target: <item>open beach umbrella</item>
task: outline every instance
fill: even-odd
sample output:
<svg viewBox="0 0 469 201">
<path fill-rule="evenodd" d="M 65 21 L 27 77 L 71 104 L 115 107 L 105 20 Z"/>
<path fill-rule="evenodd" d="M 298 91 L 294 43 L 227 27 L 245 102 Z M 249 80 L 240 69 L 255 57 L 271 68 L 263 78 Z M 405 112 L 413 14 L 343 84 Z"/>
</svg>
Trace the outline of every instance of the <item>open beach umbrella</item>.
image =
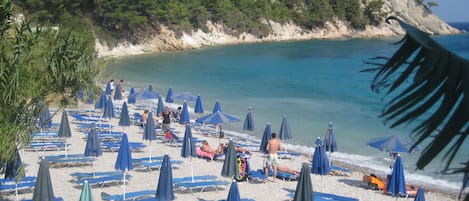
<svg viewBox="0 0 469 201">
<path fill-rule="evenodd" d="M 125 201 L 126 187 L 125 183 L 126 179 L 126 170 L 132 170 L 133 166 L 131 152 L 128 141 L 127 134 L 123 134 L 120 144 L 119 150 L 115 164 L 115 169 L 117 170 L 121 170 L 123 173 L 123 198 Z"/>
<path fill-rule="evenodd" d="M 173 103 L 174 101 L 173 96 L 173 92 L 171 87 L 169 87 L 165 98 L 165 102 L 168 103 Z"/>
<path fill-rule="evenodd" d="M 311 173 L 321 175 L 321 191 L 322 191 L 323 185 L 323 178 L 322 176 L 325 175 L 329 174 L 330 170 L 330 164 L 327 156 L 325 150 L 324 145 L 322 140 L 318 137 L 315 143 L 315 150 L 313 154 L 312 161 L 312 169 Z"/>
<path fill-rule="evenodd" d="M 153 100 L 157 99 L 160 95 L 159 93 L 148 90 L 142 90 L 137 92 L 132 95 L 129 95 L 129 98 L 134 99 L 137 101 L 142 100 Z M 152 105 L 151 101 L 150 104 L 150 110 L 152 106 Z"/>
<path fill-rule="evenodd" d="M 270 122 L 267 122 L 265 127 L 261 142 L 260 144 L 259 151 L 265 154 L 268 153 L 267 146 L 268 141 L 271 139 L 271 129 Z"/>
<path fill-rule="evenodd" d="M 101 156 L 103 153 L 101 148 L 100 141 L 99 137 L 96 131 L 96 127 L 94 122 L 88 134 L 84 152 L 84 156 L 89 157 L 93 157 L 93 158 Z M 94 168 L 94 161 L 92 162 L 93 170 L 93 174 L 95 173 Z"/>
<path fill-rule="evenodd" d="M 94 201 L 93 194 L 92 196 L 91 188 L 88 182 L 88 180 L 85 180 L 83 184 L 82 190 L 81 192 L 79 201 Z"/>
<path fill-rule="evenodd" d="M 68 148 L 66 139 L 71 137 L 71 131 L 68 118 L 67 112 L 64 110 L 62 114 L 62 116 L 59 129 L 58 131 L 58 135 L 57 136 L 65 139 L 65 158 L 67 158 L 67 153 Z"/>
<path fill-rule="evenodd" d="M 222 137 L 221 135 L 222 133 L 221 128 L 221 124 L 226 123 L 239 122 L 240 120 L 239 118 L 233 115 L 219 111 L 216 112 L 196 119 L 196 122 L 204 124 L 219 124 L 220 135 L 220 139 Z"/>
<path fill-rule="evenodd" d="M 202 102 L 200 95 L 198 95 L 196 99 L 196 101 L 194 109 L 194 113 L 199 114 L 203 113 L 204 112 Z"/>
<path fill-rule="evenodd" d="M 112 95 L 111 87 L 111 83 L 109 80 L 106 85 L 105 92 L 106 95 Z"/>
<path fill-rule="evenodd" d="M 122 98 L 122 92 L 120 84 L 116 84 L 114 96 L 114 100 L 122 100 L 123 96 Z"/>
<path fill-rule="evenodd" d="M 182 92 L 175 94 L 171 97 L 174 99 L 176 99 L 190 102 L 195 101 L 196 101 L 197 97 L 197 96 L 194 95 L 189 92 Z"/>
<path fill-rule="evenodd" d="M 174 200 L 175 198 L 173 187 L 173 181 L 172 183 L 173 178 L 172 173 L 172 168 L 169 155 L 166 153 L 163 158 L 163 161 L 160 169 L 160 173 L 157 186 L 156 195 L 156 200 L 161 201 L 165 201 Z"/>
<path fill-rule="evenodd" d="M 281 128 L 280 126 L 279 136 L 280 140 L 287 140 L 292 139 L 292 135 L 291 130 L 289 124 L 287 120 L 287 116 L 285 114 L 282 119 Z"/>
<path fill-rule="evenodd" d="M 190 124 L 186 124 L 185 132 L 184 137 L 183 143 L 181 151 L 181 156 L 185 158 L 191 157 L 190 158 L 190 165 L 191 171 L 192 181 L 194 181 L 194 172 L 192 162 L 192 157 L 196 157 L 197 155 L 195 149 L 195 144 L 193 140 Z"/>
<path fill-rule="evenodd" d="M 294 197 L 293 201 L 309 201 L 313 200 L 313 189 L 310 174 L 311 170 L 309 166 L 305 163 L 303 163 L 301 170 L 300 175 L 298 179 Z"/>
<path fill-rule="evenodd" d="M 222 111 L 220 102 L 217 100 L 214 106 L 212 113 L 214 113 L 218 111 Z"/>
<path fill-rule="evenodd" d="M 189 123 L 190 121 L 190 117 L 187 104 L 185 101 L 182 108 L 180 119 L 179 122 L 180 124 Z"/>
<path fill-rule="evenodd" d="M 52 183 L 49 170 L 48 160 L 43 158 L 40 162 L 40 165 L 38 170 L 36 184 L 34 188 L 34 191 L 32 200 L 35 201 L 50 201 L 55 199 Z"/>
<path fill-rule="evenodd" d="M 151 142 L 154 140 L 156 140 L 156 136 L 155 125 L 153 120 L 153 116 L 152 112 L 149 112 L 147 122 L 144 127 L 144 130 L 143 139 L 149 141 L 149 161 L 151 161 L 152 152 L 151 149 Z"/>
<path fill-rule="evenodd" d="M 239 176 L 239 169 L 238 169 L 235 146 L 234 142 L 231 140 L 230 139 L 227 150 L 225 154 L 225 157 L 223 165 L 221 172 L 221 176 L 226 177 L 238 178 Z"/>
<path fill-rule="evenodd" d="M 15 192 L 16 200 L 18 200 L 18 190 L 17 186 L 19 181 L 24 177 L 24 166 L 21 160 L 21 158 L 19 154 L 18 149 L 16 149 L 16 157 L 14 157 L 14 159 L 6 163 L 5 172 L 5 179 L 14 179 L 15 181 Z"/>
<path fill-rule="evenodd" d="M 123 128 L 123 132 L 125 127 L 129 127 L 131 124 L 129 116 L 128 107 L 126 102 L 124 102 L 121 110 L 119 121 L 119 126 L 122 126 Z"/>
<path fill-rule="evenodd" d="M 230 187 L 227 199 L 225 200 L 228 201 L 241 201 L 239 190 L 236 180 L 233 180 Z"/>
<path fill-rule="evenodd" d="M 329 125 L 324 139 L 325 151 L 329 151 L 327 152 L 332 153 L 336 151 L 337 151 L 337 147 L 333 124 L 332 122 L 329 122 Z"/>
<path fill-rule="evenodd" d="M 136 94 L 135 93 L 135 91 L 134 87 L 131 87 L 130 90 L 127 101 L 128 104 L 135 104 L 136 102 L 136 97 L 132 95 Z"/>
<path fill-rule="evenodd" d="M 110 98 L 107 98 L 103 114 L 103 116 L 101 117 L 106 118 L 110 119 L 115 117 L 115 114 L 113 105 L 112 98 L 108 97 Z"/>
<path fill-rule="evenodd" d="M 414 199 L 414 201 L 425 201 L 424 189 L 420 187 L 419 188 L 416 195 Z"/>
<path fill-rule="evenodd" d="M 385 151 L 393 153 L 413 153 L 414 151 L 418 151 L 419 148 L 417 147 L 412 150 L 411 151 L 412 143 L 405 141 L 398 136 L 396 135 L 392 135 L 392 136 L 376 138 L 372 139 L 367 142 L 367 145 L 373 147 L 382 151 Z"/>
<path fill-rule="evenodd" d="M 106 97 L 106 93 L 104 92 L 102 92 L 100 96 L 96 102 L 95 105 L 95 109 L 104 109 L 105 107 L 106 102 L 107 98 Z"/>
<path fill-rule="evenodd" d="M 406 184 L 405 180 L 404 171 L 402 160 L 400 156 L 397 156 L 394 163 L 391 176 L 387 184 L 387 192 L 392 194 L 394 196 L 405 195 L 407 194 L 406 189 Z"/>
<path fill-rule="evenodd" d="M 156 109 L 157 116 L 161 114 L 162 113 L 163 113 L 165 106 L 164 108 L 164 103 L 161 96 L 158 97 L 157 110 Z"/>
</svg>

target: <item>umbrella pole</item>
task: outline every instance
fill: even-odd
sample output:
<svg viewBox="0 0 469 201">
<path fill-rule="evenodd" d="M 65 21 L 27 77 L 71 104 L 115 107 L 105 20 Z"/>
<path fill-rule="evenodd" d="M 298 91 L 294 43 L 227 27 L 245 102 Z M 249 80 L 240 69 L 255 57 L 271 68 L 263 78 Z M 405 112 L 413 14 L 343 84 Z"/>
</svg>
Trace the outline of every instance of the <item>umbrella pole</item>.
<svg viewBox="0 0 469 201">
<path fill-rule="evenodd" d="M 126 200 L 126 174 L 124 170 L 123 177 L 123 200 Z"/>
<path fill-rule="evenodd" d="M 190 181 L 194 182 L 194 173 L 192 161 L 192 157 L 191 155 L 190 160 L 191 172 L 192 180 Z"/>
<path fill-rule="evenodd" d="M 67 140 L 65 137 L 65 159 L 69 158 L 68 157 L 67 152 L 68 147 Z"/>
<path fill-rule="evenodd" d="M 18 192 L 18 183 L 19 182 L 15 181 L 15 191 L 16 201 L 20 200 L 19 199 Z"/>
<path fill-rule="evenodd" d="M 149 162 L 151 162 L 151 154 L 152 156 L 151 151 L 152 153 L 151 145 L 151 141 L 150 139 L 149 146 Z"/>
</svg>

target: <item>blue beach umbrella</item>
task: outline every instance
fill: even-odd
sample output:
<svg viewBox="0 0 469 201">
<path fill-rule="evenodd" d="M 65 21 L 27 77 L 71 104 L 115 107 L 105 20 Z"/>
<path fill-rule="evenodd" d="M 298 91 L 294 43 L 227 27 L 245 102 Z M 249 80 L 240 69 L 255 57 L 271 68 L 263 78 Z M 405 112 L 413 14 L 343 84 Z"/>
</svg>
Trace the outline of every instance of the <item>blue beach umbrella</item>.
<svg viewBox="0 0 469 201">
<path fill-rule="evenodd" d="M 130 90 L 127 101 L 129 105 L 130 104 L 135 104 L 136 102 L 136 97 L 132 95 L 136 94 L 135 93 L 135 91 L 134 87 L 131 87 Z"/>
<path fill-rule="evenodd" d="M 391 176 L 387 184 L 387 192 L 391 193 L 394 196 L 405 195 L 407 194 L 406 189 L 406 184 L 405 180 L 404 171 L 402 160 L 400 156 L 397 156 L 394 163 Z"/>
<path fill-rule="evenodd" d="M 337 145 L 335 136 L 334 131 L 333 123 L 331 122 L 329 122 L 329 125 L 324 139 L 325 149 L 327 151 L 330 153 L 337 151 Z"/>
<path fill-rule="evenodd" d="M 124 129 L 125 127 L 129 127 L 131 124 L 129 116 L 128 107 L 126 102 L 124 102 L 121 110 L 119 121 L 119 126 L 122 126 L 124 131 Z"/>
<path fill-rule="evenodd" d="M 39 167 L 35 186 L 32 200 L 35 201 L 51 200 L 55 200 L 52 183 L 49 170 L 48 160 L 43 158 L 40 162 L 40 166 Z"/>
<path fill-rule="evenodd" d="M 237 163 L 237 156 L 234 142 L 231 140 L 230 139 L 227 150 L 225 154 L 225 157 L 221 173 L 221 176 L 226 177 L 230 177 L 239 178 L 239 169 Z"/>
<path fill-rule="evenodd" d="M 182 92 L 175 94 L 171 97 L 174 99 L 176 99 L 190 102 L 195 101 L 196 101 L 197 97 L 198 96 L 193 95 L 189 92 Z"/>
<path fill-rule="evenodd" d="M 96 102 L 95 105 L 95 109 L 103 109 L 105 108 L 106 100 L 107 102 L 106 93 L 104 92 L 102 92 L 100 96 Z"/>
<path fill-rule="evenodd" d="M 67 143 L 66 139 L 71 137 L 71 131 L 68 118 L 67 112 L 64 110 L 62 114 L 62 116 L 59 129 L 58 131 L 58 135 L 56 136 L 60 137 L 65 138 L 65 143 L 66 145 Z M 67 158 L 67 152 L 68 148 L 67 145 L 65 147 L 65 158 Z"/>
<path fill-rule="evenodd" d="M 110 98 L 107 98 L 106 103 L 104 109 L 103 116 L 101 117 L 106 118 L 110 119 L 115 117 L 115 114 L 113 106 L 112 98 L 108 97 Z"/>
<path fill-rule="evenodd" d="M 313 199 L 313 189 L 310 174 L 311 170 L 309 166 L 305 163 L 303 163 L 301 170 L 300 175 L 298 179 L 296 188 L 293 201 L 312 201 Z"/>
<path fill-rule="evenodd" d="M 157 111 L 156 109 L 157 115 L 159 115 L 164 112 L 164 103 L 161 96 L 159 96 L 158 98 Z"/>
<path fill-rule="evenodd" d="M 418 151 L 419 148 L 417 147 L 411 150 L 412 145 L 413 144 L 406 141 L 405 141 L 398 136 L 396 135 L 392 135 L 392 136 L 376 138 L 372 139 L 371 140 L 367 142 L 367 145 L 378 149 L 382 151 L 385 151 L 393 153 L 413 153 L 414 151 Z"/>
<path fill-rule="evenodd" d="M 152 156 L 151 149 L 151 144 L 152 140 L 156 140 L 156 138 L 155 125 L 153 120 L 153 116 L 152 112 L 149 112 L 147 122 L 144 126 L 144 130 L 143 139 L 149 141 L 149 161 L 151 161 L 151 154 Z"/>
<path fill-rule="evenodd" d="M 185 158 L 191 157 L 190 158 L 190 165 L 191 169 L 192 181 L 194 181 L 194 172 L 192 162 L 192 157 L 196 157 L 197 155 L 195 151 L 195 144 L 193 140 L 190 124 L 187 124 L 185 130 L 184 138 L 182 147 L 181 152 L 181 156 Z"/>
<path fill-rule="evenodd" d="M 108 81 L 105 89 L 105 94 L 108 95 L 112 95 L 111 87 L 111 83 L 112 82 Z"/>
<path fill-rule="evenodd" d="M 18 149 L 15 149 L 15 153 L 16 157 L 14 157 L 14 159 L 6 163 L 5 172 L 5 179 L 14 179 L 15 181 L 15 192 L 16 200 L 18 200 L 18 190 L 17 186 L 19 181 L 24 177 L 24 166 L 22 162 L 21 158 L 19 154 Z"/>
<path fill-rule="evenodd" d="M 151 84 L 149 85 L 147 90 L 153 92 L 153 89 Z"/>
<path fill-rule="evenodd" d="M 417 193 L 414 199 L 414 201 L 425 201 L 424 189 L 420 187 L 419 188 L 417 191 Z"/>
<path fill-rule="evenodd" d="M 214 106 L 212 113 L 214 113 L 218 111 L 222 111 L 220 102 L 217 100 Z"/>
<path fill-rule="evenodd" d="M 157 99 L 160 95 L 159 93 L 147 90 L 142 90 L 137 92 L 132 95 L 129 95 L 130 100 L 131 99 L 135 99 L 136 101 L 143 100 L 152 100 Z M 150 108 L 151 110 L 151 106 L 150 104 Z"/>
<path fill-rule="evenodd" d="M 85 180 L 83 184 L 82 190 L 81 192 L 79 201 L 94 201 L 93 194 L 92 196 L 91 188 L 88 182 L 88 180 Z"/>
<path fill-rule="evenodd" d="M 102 155 L 103 154 L 100 143 L 99 137 L 96 131 L 96 127 L 94 123 L 93 124 L 89 132 L 88 131 L 86 146 L 85 144 L 84 156 L 88 157 L 92 156 L 93 157 L 97 157 Z"/>
<path fill-rule="evenodd" d="M 185 101 L 182 108 L 181 116 L 179 122 L 181 124 L 188 123 L 190 122 L 190 118 L 187 104 Z"/>
<path fill-rule="evenodd" d="M 157 186 L 156 195 L 156 200 L 163 201 L 174 200 L 175 198 L 173 187 L 173 183 L 172 168 L 169 155 L 165 154 L 163 158 L 163 161 L 160 169 L 160 173 Z"/>
<path fill-rule="evenodd" d="M 42 111 L 39 116 L 39 120 L 38 125 L 39 123 L 39 128 L 51 128 L 52 126 L 52 119 L 49 108 L 48 107 L 44 107 Z"/>
<path fill-rule="evenodd" d="M 173 92 L 171 87 L 169 87 L 165 98 L 165 102 L 168 103 L 173 103 L 174 101 L 173 96 Z"/>
<path fill-rule="evenodd" d="M 79 90 L 76 95 L 78 99 L 83 99 L 84 97 L 84 95 L 83 90 Z"/>
<path fill-rule="evenodd" d="M 279 136 L 280 140 L 287 140 L 292 139 L 292 135 L 289 124 L 287 120 L 287 116 L 285 114 L 282 119 L 282 121 L 280 129 Z"/>
<path fill-rule="evenodd" d="M 122 92 L 121 88 L 119 84 L 117 84 L 115 88 L 114 99 L 115 100 L 122 100 Z"/>
<path fill-rule="evenodd" d="M 233 180 L 231 185 L 230 188 L 227 199 L 226 201 L 241 201 L 239 190 L 237 183 L 235 180 Z"/>
<path fill-rule="evenodd" d="M 248 110 L 248 112 L 244 121 L 243 128 L 243 130 L 253 131 L 254 129 L 254 120 L 252 114 L 252 110 L 251 105 Z"/>
<path fill-rule="evenodd" d="M 115 164 L 115 169 L 117 170 L 121 170 L 123 173 L 123 198 L 125 201 L 126 187 L 125 183 L 126 179 L 126 170 L 132 170 L 133 166 L 131 152 L 128 141 L 127 134 L 123 134 L 120 144 L 119 150 Z"/>
<path fill-rule="evenodd" d="M 94 96 L 92 92 L 90 91 L 88 91 L 88 97 L 85 102 L 85 104 L 93 104 L 94 100 Z"/>
<path fill-rule="evenodd" d="M 267 122 L 265 127 L 261 142 L 259 149 L 259 151 L 266 154 L 267 152 L 268 154 L 267 146 L 269 139 L 270 141 L 271 135 L 271 127 L 269 122 Z"/>
<path fill-rule="evenodd" d="M 233 115 L 219 111 L 216 112 L 202 117 L 196 119 L 196 122 L 200 123 L 209 124 L 219 124 L 226 123 L 239 122 L 240 120 L 239 118 Z"/>
<path fill-rule="evenodd" d="M 196 101 L 194 109 L 194 113 L 200 114 L 204 112 L 202 102 L 200 95 L 198 95 L 196 99 Z"/>
<path fill-rule="evenodd" d="M 324 145 L 322 140 L 318 137 L 315 143 L 315 150 L 313 154 L 312 160 L 312 164 L 311 173 L 321 175 L 321 190 L 322 192 L 323 184 L 323 175 L 325 175 L 329 174 L 330 170 L 330 164 L 327 156 L 325 150 Z"/>
</svg>

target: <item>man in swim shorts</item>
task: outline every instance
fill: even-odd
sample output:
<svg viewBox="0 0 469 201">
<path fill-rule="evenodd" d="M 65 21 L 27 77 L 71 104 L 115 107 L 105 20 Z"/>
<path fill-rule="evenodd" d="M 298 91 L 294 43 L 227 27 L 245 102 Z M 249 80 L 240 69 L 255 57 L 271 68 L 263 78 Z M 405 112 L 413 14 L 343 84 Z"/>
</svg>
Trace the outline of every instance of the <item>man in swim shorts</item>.
<svg viewBox="0 0 469 201">
<path fill-rule="evenodd" d="M 281 144 L 281 141 L 276 138 L 276 133 L 272 133 L 271 136 L 271 138 L 268 143 L 266 148 L 269 154 L 266 160 L 265 169 L 265 176 L 268 177 L 269 168 L 273 168 L 273 176 L 272 181 L 276 181 L 275 180 L 277 173 L 277 167 L 279 164 L 279 160 L 277 155 L 277 151 L 282 150 L 283 148 Z"/>
</svg>

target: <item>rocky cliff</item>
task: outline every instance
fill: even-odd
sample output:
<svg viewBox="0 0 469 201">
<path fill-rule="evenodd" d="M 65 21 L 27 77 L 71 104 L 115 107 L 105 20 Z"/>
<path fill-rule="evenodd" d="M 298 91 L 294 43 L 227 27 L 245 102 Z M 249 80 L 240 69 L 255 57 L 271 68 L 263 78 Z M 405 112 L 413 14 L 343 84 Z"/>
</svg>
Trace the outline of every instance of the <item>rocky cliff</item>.
<svg viewBox="0 0 469 201">
<path fill-rule="evenodd" d="M 363 30 L 356 30 L 343 21 L 337 20 L 326 22 L 325 27 L 306 30 L 292 23 L 282 24 L 270 21 L 263 21 L 271 25 L 272 31 L 267 37 L 259 38 L 247 33 L 236 36 L 230 35 L 225 32 L 222 25 L 207 22 L 210 32 L 204 32 L 200 30 L 194 31 L 190 33 L 183 33 L 181 37 L 176 37 L 175 33 L 165 27 L 161 27 L 160 33 L 154 35 L 135 45 L 128 42 L 121 43 L 111 48 L 102 43 L 98 39 L 96 42 L 96 48 L 100 57 L 116 57 L 168 51 L 173 51 L 200 48 L 209 46 L 244 43 L 251 43 L 273 41 L 300 40 L 340 38 L 359 38 L 384 37 L 400 35 L 406 33 L 396 24 L 388 24 L 383 22 L 378 26 L 368 26 Z M 461 32 L 450 26 L 428 9 L 412 0 L 386 0 L 382 10 L 390 16 L 395 16 L 431 34 L 455 34 Z"/>
</svg>

